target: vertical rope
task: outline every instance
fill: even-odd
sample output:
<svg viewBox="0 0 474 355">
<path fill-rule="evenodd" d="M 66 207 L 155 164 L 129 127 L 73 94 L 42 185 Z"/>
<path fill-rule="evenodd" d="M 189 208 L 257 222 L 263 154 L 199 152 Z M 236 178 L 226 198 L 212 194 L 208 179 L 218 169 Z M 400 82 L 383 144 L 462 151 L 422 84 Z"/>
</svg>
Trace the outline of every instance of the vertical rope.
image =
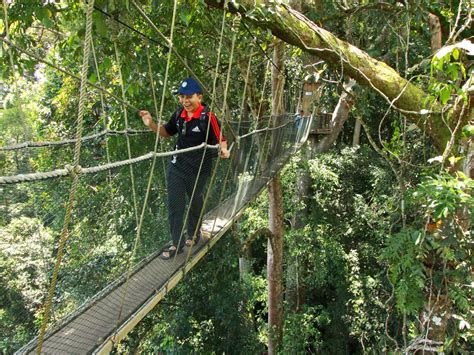
<svg viewBox="0 0 474 355">
<path fill-rule="evenodd" d="M 102 114 L 101 115 L 103 119 L 103 127 L 105 131 L 108 129 L 107 124 L 107 117 L 106 113 L 104 95 L 102 91 L 99 91 L 100 100 L 101 104 L 101 110 Z M 102 85 L 102 78 L 100 72 L 95 50 L 94 43 L 92 39 L 91 45 L 92 55 L 93 53 L 94 64 L 98 82 Z M 112 181 L 113 181 L 112 171 L 108 169 L 108 182 L 111 204 L 112 208 L 116 207 L 115 206 L 115 201 L 114 196 L 113 185 Z M 107 163 L 109 164 L 111 163 L 109 143 L 107 136 L 105 139 L 106 151 L 106 155 Z M 113 225 L 115 236 L 119 235 L 118 234 L 117 229 L 118 222 L 117 224 L 117 220 Z"/>
<path fill-rule="evenodd" d="M 64 251 L 64 247 L 69 235 L 69 225 L 71 218 L 76 192 L 79 180 L 79 167 L 81 148 L 81 140 L 83 128 L 83 121 L 86 98 L 86 84 L 89 65 L 90 48 L 92 39 L 92 15 L 94 7 L 94 0 L 89 0 L 86 12 L 86 25 L 83 60 L 81 72 L 80 97 L 79 103 L 76 136 L 76 142 L 74 152 L 74 167 L 72 173 L 72 182 L 62 230 L 58 247 L 57 258 L 54 268 L 48 293 L 46 302 L 44 308 L 43 319 L 38 338 L 37 354 L 41 354 L 45 334 L 51 311 L 52 301 L 56 286 L 58 274 Z"/>
<path fill-rule="evenodd" d="M 218 54 L 216 62 L 216 67 L 214 73 L 213 86 L 211 96 L 211 101 L 209 105 L 209 111 L 212 112 L 212 108 L 215 102 L 216 94 L 216 86 L 218 74 L 220 63 L 224 29 L 225 27 L 226 11 L 228 0 L 225 0 L 223 8 L 223 14 L 222 19 L 221 32 L 218 49 Z M 177 245 L 181 245 L 182 238 L 184 231 L 189 215 L 191 205 L 191 201 L 193 201 L 198 182 L 202 169 L 203 164 L 205 157 L 205 153 L 204 151 L 202 156 L 196 179 L 194 184 L 192 193 L 190 198 L 190 202 L 187 208 L 182 228 L 180 232 L 180 238 Z M 207 127 L 206 134 L 206 141 L 207 143 L 210 128 L 211 124 L 209 123 Z M 186 260 L 186 265 L 190 254 L 192 248 L 189 249 Z M 216 169 L 218 164 L 215 164 L 213 171 L 213 176 Z M 189 237 L 193 238 L 197 231 L 195 229 L 193 236 Z M 202 212 L 204 209 L 204 205 L 200 213 L 202 218 Z M 208 189 L 209 192 L 211 184 L 210 182 Z M 174 261 L 177 256 L 177 252 L 174 257 Z M 203 206 L 207 199 L 207 193 L 205 200 Z"/>
<path fill-rule="evenodd" d="M 156 155 L 154 155 L 150 172 L 146 191 L 140 216 L 137 225 L 137 232 L 133 248 L 128 263 L 128 267 L 127 276 L 123 293 L 121 298 L 120 309 L 117 319 L 116 330 L 119 323 L 123 309 L 125 298 L 128 292 L 129 282 L 131 275 L 133 260 L 134 260 L 139 243 L 141 234 L 141 230 L 147 205 L 152 182 L 154 174 L 154 170 L 156 163 Z M 177 10 L 177 0 L 174 0 L 174 4 L 173 11 L 169 42 L 170 50 L 168 54 L 161 100 L 160 112 L 157 118 L 159 120 L 163 113 L 170 66 L 171 60 L 174 35 L 176 14 Z M 158 123 L 158 133 L 156 136 L 154 147 L 154 152 L 157 151 L 159 141 L 159 121 Z"/>
<path fill-rule="evenodd" d="M 231 54 L 230 56 L 225 93 L 224 97 L 223 114 L 225 114 L 225 110 L 228 90 L 230 81 L 230 76 L 233 59 L 237 31 L 235 31 L 232 40 Z M 231 161 L 228 165 L 228 167 L 224 178 L 224 182 L 219 199 L 219 205 L 222 203 L 227 186 L 228 179 L 232 165 L 232 160 L 235 158 L 232 155 Z M 253 47 L 252 47 L 249 59 L 246 76 L 244 78 L 244 87 L 241 108 L 243 113 L 243 107 L 245 102 L 245 98 L 249 75 L 250 64 L 252 60 L 253 54 Z M 241 19 L 240 15 L 234 23 L 234 29 L 239 27 Z M 237 135 L 239 134 L 241 121 L 242 121 L 242 116 L 240 114 L 238 124 Z M 218 216 L 216 215 L 212 226 L 211 231 L 213 231 L 217 222 Z M 205 213 L 202 210 L 201 214 Z M 222 136 L 222 129 L 221 131 L 221 138 Z M 198 231 L 196 229 L 195 233 Z"/>
<path fill-rule="evenodd" d="M 152 89 L 153 102 L 154 102 L 155 115 L 157 118 L 157 120 L 160 120 L 162 116 L 162 112 L 160 112 L 158 108 L 156 95 L 155 90 L 155 86 L 152 71 L 150 56 L 150 54 L 147 46 L 146 50 L 147 60 L 148 72 Z M 165 186 L 166 184 L 166 178 L 167 178 L 165 161 L 162 158 L 162 165 L 164 174 Z M 160 138 L 159 131 L 158 129 L 156 140 L 159 140 L 160 150 L 161 151 L 163 151 L 163 146 L 162 141 Z M 158 125 L 159 127 L 159 123 L 158 121 Z"/>
<path fill-rule="evenodd" d="M 133 165 L 129 165 L 129 168 L 131 184 L 133 202 L 135 217 L 136 225 L 138 225 L 139 220 L 138 211 L 138 207 L 136 193 L 136 189 L 134 173 Z M 114 38 L 114 48 L 116 60 L 118 68 L 120 87 L 121 87 L 122 101 L 125 102 L 126 100 L 125 90 L 122 72 L 121 67 L 121 63 L 117 45 L 116 38 Z M 122 107 L 124 115 L 125 130 L 127 131 L 129 130 L 128 119 L 128 112 L 127 108 L 124 104 Z M 130 159 L 132 158 L 129 135 L 126 135 L 127 150 L 128 158 Z"/>
<path fill-rule="evenodd" d="M 229 59 L 229 63 L 226 81 L 222 106 L 221 113 L 224 117 L 227 103 L 227 98 L 228 92 L 230 85 L 230 79 L 233 61 L 234 55 L 235 44 L 238 30 L 236 30 L 240 25 L 240 17 L 237 17 L 237 20 L 233 24 L 233 28 L 234 32 L 232 40 L 231 51 Z M 215 165 L 211 180 L 209 184 L 209 188 L 207 189 L 205 198 L 201 209 L 200 216 L 198 220 L 201 221 L 203 217 L 204 213 L 209 197 L 211 189 L 214 183 L 218 165 L 221 159 L 218 159 Z M 193 245 L 192 244 L 187 254 L 186 261 L 186 265 L 193 249 Z M 195 229 L 194 234 L 195 235 L 201 226 L 198 224 Z M 226 7 L 224 7 L 224 16 L 223 21 L 225 21 Z M 219 142 L 222 138 L 222 130 L 221 128 L 220 133 Z M 208 126 L 208 130 L 209 132 L 210 123 Z M 195 188 L 197 183 L 197 178 L 196 180 Z M 223 30 L 220 34 L 223 35 Z M 217 76 L 217 70 L 216 73 Z M 214 87 L 215 90 L 215 84 Z M 189 213 L 189 207 L 188 210 Z"/>
</svg>

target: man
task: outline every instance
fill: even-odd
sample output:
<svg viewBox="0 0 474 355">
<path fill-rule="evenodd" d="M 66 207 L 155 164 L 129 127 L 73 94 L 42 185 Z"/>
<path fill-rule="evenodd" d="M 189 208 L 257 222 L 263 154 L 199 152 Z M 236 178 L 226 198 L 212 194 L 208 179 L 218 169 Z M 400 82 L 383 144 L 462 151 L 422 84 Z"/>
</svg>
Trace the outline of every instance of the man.
<svg viewBox="0 0 474 355">
<path fill-rule="evenodd" d="M 178 253 L 182 252 L 184 245 L 191 246 L 199 240 L 201 222 L 200 218 L 205 193 L 204 188 L 211 172 L 213 159 L 216 155 L 214 150 L 207 149 L 199 149 L 190 152 L 174 155 L 169 165 L 167 174 L 169 219 L 172 239 L 172 245 L 161 254 L 162 259 L 169 259 Z M 153 131 L 157 132 L 163 137 L 169 137 L 178 134 L 176 147 L 178 150 L 197 146 L 205 142 L 212 145 L 219 144 L 219 154 L 221 158 L 228 158 L 230 154 L 225 138 L 221 135 L 219 123 L 213 113 L 208 111 L 207 107 L 202 104 L 202 89 L 197 81 L 192 78 L 187 78 L 181 82 L 178 90 L 180 106 L 165 125 L 154 123 L 149 112 L 143 110 L 139 112 L 144 124 Z M 186 196 L 190 201 L 189 213 L 187 221 L 187 236 L 182 236 L 185 214 Z"/>
</svg>

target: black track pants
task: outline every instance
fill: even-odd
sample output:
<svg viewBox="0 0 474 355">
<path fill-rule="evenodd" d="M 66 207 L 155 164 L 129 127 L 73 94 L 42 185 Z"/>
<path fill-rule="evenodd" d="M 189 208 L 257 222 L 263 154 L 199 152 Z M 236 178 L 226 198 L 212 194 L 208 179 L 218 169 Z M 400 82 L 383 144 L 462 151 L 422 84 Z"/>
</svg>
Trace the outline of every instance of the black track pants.
<svg viewBox="0 0 474 355">
<path fill-rule="evenodd" d="M 205 191 L 205 187 L 209 174 L 205 173 L 201 173 L 196 186 L 193 199 L 190 203 L 189 212 L 187 219 L 187 237 L 183 226 L 187 211 L 186 202 L 190 200 L 193 193 L 194 186 L 196 182 L 197 174 L 183 174 L 176 171 L 175 167 L 170 166 L 168 170 L 168 205 L 169 215 L 168 215 L 173 245 L 180 248 L 184 246 L 186 239 L 194 235 L 195 232 L 199 234 L 199 229 L 196 231 L 197 226 L 201 227 L 201 220 L 199 219 L 203 205 Z M 181 237 L 181 232 L 184 235 Z"/>
</svg>

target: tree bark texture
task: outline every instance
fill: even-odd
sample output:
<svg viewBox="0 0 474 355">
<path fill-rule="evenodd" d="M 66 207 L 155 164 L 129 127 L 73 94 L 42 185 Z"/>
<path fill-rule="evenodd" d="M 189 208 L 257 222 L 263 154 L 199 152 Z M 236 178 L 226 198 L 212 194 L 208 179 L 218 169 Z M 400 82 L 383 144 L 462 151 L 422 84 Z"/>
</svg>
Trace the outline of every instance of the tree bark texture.
<svg viewBox="0 0 474 355">
<path fill-rule="evenodd" d="M 270 355 L 277 354 L 282 341 L 283 329 L 283 226 L 282 199 L 280 178 L 278 174 L 270 183 L 269 188 L 269 219 L 270 229 L 273 235 L 273 242 L 269 238 L 268 245 L 267 263 L 268 291 L 268 325 L 269 329 L 268 352 Z"/>
<path fill-rule="evenodd" d="M 451 135 L 450 130 L 443 122 L 441 115 L 441 104 L 435 103 L 430 107 L 431 114 L 427 113 L 429 99 L 427 93 L 401 76 L 398 72 L 383 62 L 376 60 L 360 49 L 338 38 L 331 33 L 318 26 L 301 14 L 285 4 L 260 0 L 239 0 L 230 4 L 230 10 L 242 14 L 245 20 L 251 21 L 256 25 L 262 28 L 271 30 L 273 34 L 288 43 L 298 47 L 311 54 L 323 60 L 336 69 L 340 70 L 360 84 L 371 88 L 391 103 L 392 107 L 400 111 L 429 135 L 438 151 L 443 151 Z M 209 6 L 222 7 L 223 3 L 213 0 L 205 0 Z M 463 120 L 467 122 L 468 114 Z M 449 111 L 445 116 L 449 115 Z"/>
<path fill-rule="evenodd" d="M 317 152 L 325 152 L 329 150 L 332 146 L 341 132 L 345 122 L 349 116 L 350 109 L 351 109 L 354 103 L 351 97 L 351 93 L 352 89 L 355 84 L 355 80 L 349 80 L 349 82 L 343 84 L 344 91 L 341 95 L 337 104 L 333 112 L 330 125 L 331 132 L 322 139 L 318 144 L 316 148 Z"/>
<path fill-rule="evenodd" d="M 357 117 L 355 120 L 355 125 L 353 134 L 352 147 L 358 147 L 360 144 L 361 122 Z"/>
<path fill-rule="evenodd" d="M 268 293 L 268 325 L 269 329 L 268 348 L 269 355 L 276 354 L 281 344 L 283 331 L 283 210 L 281 186 L 279 174 L 277 174 L 270 183 L 269 188 L 269 228 L 272 233 L 273 237 L 268 243 L 267 261 Z M 280 71 L 283 71 L 283 54 L 284 44 L 277 39 L 274 43 L 273 61 L 275 65 L 272 69 L 272 116 L 277 117 L 283 113 L 283 104 L 282 99 L 283 95 L 284 78 Z"/>
<path fill-rule="evenodd" d="M 432 52 L 437 52 L 442 46 L 442 37 L 441 24 L 439 18 L 439 17 L 434 14 L 430 13 L 428 18 L 428 22 L 431 35 L 431 48 Z"/>
</svg>

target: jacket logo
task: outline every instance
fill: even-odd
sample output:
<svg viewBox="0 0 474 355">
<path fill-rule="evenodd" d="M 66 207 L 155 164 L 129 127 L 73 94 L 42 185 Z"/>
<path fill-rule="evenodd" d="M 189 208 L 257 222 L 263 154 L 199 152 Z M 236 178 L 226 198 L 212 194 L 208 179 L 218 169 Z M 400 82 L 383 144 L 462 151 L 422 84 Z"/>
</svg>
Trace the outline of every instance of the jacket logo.
<svg viewBox="0 0 474 355">
<path fill-rule="evenodd" d="M 193 132 L 199 132 L 200 133 L 201 132 L 198 126 L 197 126 L 193 128 L 192 131 Z"/>
</svg>

